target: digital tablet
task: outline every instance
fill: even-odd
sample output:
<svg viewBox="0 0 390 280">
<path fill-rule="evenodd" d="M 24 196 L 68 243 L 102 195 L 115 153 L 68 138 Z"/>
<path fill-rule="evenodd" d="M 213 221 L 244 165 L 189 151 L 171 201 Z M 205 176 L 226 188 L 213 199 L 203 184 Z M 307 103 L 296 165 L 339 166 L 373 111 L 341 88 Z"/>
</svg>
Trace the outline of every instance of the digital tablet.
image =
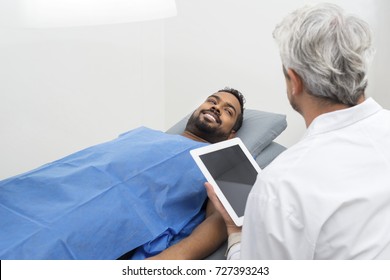
<svg viewBox="0 0 390 280">
<path fill-rule="evenodd" d="M 257 163 L 243 143 L 240 138 L 234 138 L 229 140 L 223 141 L 196 149 L 190 151 L 193 158 L 208 182 L 213 186 L 216 194 L 234 222 L 238 226 L 242 226 L 247 198 L 261 170 Z"/>
</svg>

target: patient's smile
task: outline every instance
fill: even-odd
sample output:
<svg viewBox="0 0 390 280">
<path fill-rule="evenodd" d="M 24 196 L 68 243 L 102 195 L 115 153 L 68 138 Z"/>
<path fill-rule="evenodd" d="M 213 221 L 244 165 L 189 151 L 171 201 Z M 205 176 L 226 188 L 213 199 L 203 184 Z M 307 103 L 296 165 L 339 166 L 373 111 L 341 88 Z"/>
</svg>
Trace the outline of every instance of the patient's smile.
<svg viewBox="0 0 390 280">
<path fill-rule="evenodd" d="M 207 112 L 205 112 L 204 115 L 206 119 L 212 122 L 218 123 L 222 123 L 221 122 L 218 116 L 214 114 L 209 111 Z"/>
</svg>

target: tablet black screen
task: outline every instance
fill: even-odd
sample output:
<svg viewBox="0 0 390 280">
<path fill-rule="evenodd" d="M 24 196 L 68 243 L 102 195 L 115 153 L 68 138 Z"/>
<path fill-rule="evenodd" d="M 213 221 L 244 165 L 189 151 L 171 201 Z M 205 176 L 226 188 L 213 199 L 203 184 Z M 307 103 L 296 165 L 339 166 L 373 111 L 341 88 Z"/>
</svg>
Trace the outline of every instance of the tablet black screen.
<svg viewBox="0 0 390 280">
<path fill-rule="evenodd" d="M 258 173 L 244 153 L 239 145 L 236 145 L 219 150 L 211 152 L 200 156 L 200 158 L 229 202 L 236 213 L 239 217 L 244 215 L 245 206 L 248 195 L 256 180 Z"/>
</svg>

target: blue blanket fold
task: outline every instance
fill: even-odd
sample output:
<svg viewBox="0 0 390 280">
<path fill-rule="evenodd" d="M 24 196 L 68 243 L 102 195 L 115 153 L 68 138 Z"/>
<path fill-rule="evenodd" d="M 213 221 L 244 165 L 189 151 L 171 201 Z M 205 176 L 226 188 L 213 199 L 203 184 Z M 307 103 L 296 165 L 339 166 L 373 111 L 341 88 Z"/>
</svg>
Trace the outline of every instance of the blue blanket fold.
<svg viewBox="0 0 390 280">
<path fill-rule="evenodd" d="M 157 253 L 186 237 L 204 218 L 203 204 L 207 196 L 203 186 L 205 179 L 191 158 L 189 151 L 206 144 L 193 141 L 181 136 L 168 134 L 142 127 L 124 134 L 113 140 L 78 152 L 29 172 L 4 180 L 0 182 L 0 259 L 114 259 L 131 250 L 138 248 L 136 258 L 143 258 Z"/>
</svg>

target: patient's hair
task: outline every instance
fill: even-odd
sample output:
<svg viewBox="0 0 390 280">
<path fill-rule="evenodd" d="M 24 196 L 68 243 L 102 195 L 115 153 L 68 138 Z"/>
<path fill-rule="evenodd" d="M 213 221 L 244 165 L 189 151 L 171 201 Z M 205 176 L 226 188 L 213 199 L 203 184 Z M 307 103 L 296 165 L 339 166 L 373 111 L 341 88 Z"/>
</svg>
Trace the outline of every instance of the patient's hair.
<svg viewBox="0 0 390 280">
<path fill-rule="evenodd" d="M 294 12 L 285 18 L 275 29 L 273 35 L 279 47 L 282 63 L 286 69 L 293 69 L 302 79 L 307 92 L 314 96 L 337 103 L 341 103 L 351 106 L 356 105 L 358 100 L 364 93 L 367 83 L 367 72 L 369 63 L 373 53 L 371 45 L 371 34 L 368 24 L 355 16 L 345 14 L 341 8 L 336 5 L 323 3 L 313 6 L 306 6 Z"/>
<path fill-rule="evenodd" d="M 243 122 L 244 108 L 245 99 L 242 93 L 239 91 L 235 89 L 228 87 L 223 88 L 225 89 L 218 90 L 218 92 L 227 92 L 233 94 L 238 100 L 240 104 L 241 112 L 241 113 L 238 117 L 236 122 L 233 128 L 236 132 L 241 128 Z"/>
</svg>

